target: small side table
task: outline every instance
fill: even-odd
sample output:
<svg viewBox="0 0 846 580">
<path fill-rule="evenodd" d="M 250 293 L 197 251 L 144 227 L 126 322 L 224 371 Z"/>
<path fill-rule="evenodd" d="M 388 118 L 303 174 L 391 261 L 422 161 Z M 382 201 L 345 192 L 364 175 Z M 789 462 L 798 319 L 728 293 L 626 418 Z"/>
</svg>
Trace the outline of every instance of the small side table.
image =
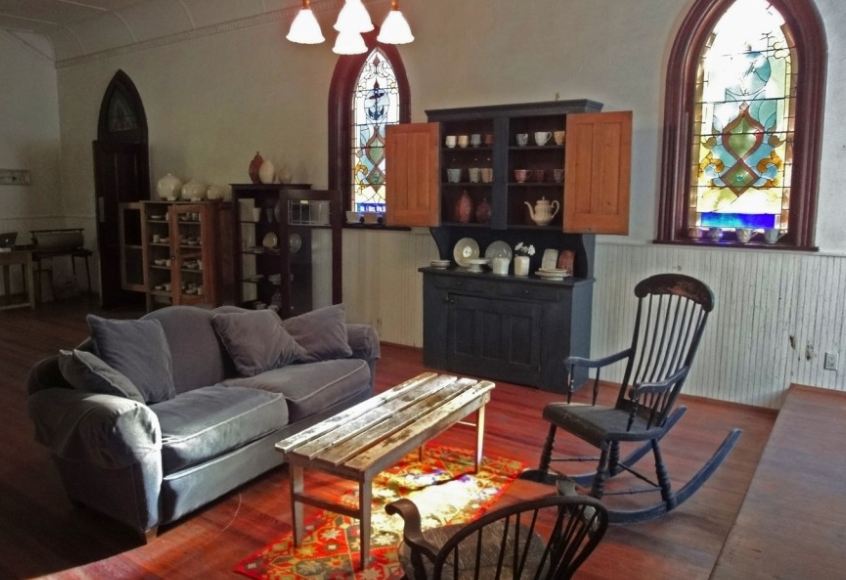
<svg viewBox="0 0 846 580">
<path fill-rule="evenodd" d="M 0 268 L 2 268 L 4 296 L 6 300 L 10 300 L 11 290 L 11 283 L 10 276 L 11 266 L 20 266 L 22 270 L 25 293 L 27 301 L 7 304 L 0 303 L 0 310 L 15 308 L 26 307 L 35 308 L 35 301 L 34 297 L 35 287 L 33 275 L 33 263 L 31 250 L 13 250 L 10 252 L 0 252 Z"/>
</svg>

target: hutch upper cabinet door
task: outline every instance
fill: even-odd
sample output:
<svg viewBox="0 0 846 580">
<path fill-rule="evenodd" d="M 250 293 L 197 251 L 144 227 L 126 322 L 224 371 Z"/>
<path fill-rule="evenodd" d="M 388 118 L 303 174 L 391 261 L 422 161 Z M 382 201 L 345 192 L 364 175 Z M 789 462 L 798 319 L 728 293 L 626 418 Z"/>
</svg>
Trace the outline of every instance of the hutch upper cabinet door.
<svg viewBox="0 0 846 580">
<path fill-rule="evenodd" d="M 389 226 L 399 226 L 429 227 L 439 225 L 439 203 L 440 165 L 439 152 L 440 130 L 438 123 L 395 124 L 387 127 L 386 156 L 386 221 Z"/>
<path fill-rule="evenodd" d="M 629 223 L 629 197 L 631 158 L 632 111 L 623 112 L 572 114 L 567 116 L 567 142 L 565 154 L 565 190 L 563 230 L 568 233 L 627 234 Z"/>
</svg>

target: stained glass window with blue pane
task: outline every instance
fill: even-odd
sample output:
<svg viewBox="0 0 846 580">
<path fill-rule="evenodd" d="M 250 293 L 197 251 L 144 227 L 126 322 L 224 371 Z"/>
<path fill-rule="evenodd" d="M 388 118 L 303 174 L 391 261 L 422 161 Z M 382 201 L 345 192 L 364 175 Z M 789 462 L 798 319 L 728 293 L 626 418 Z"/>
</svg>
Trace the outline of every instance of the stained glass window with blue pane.
<svg viewBox="0 0 846 580">
<path fill-rule="evenodd" d="M 374 49 L 367 58 L 359 74 L 352 97 L 353 118 L 352 137 L 352 184 L 353 206 L 356 211 L 366 211 L 385 212 L 385 130 L 388 124 L 399 124 L 400 117 L 398 84 L 393 68 L 389 61 L 379 49 Z"/>
<path fill-rule="evenodd" d="M 697 87 L 697 101 L 694 108 L 693 165 L 691 172 L 690 224 L 706 227 L 761 229 L 774 227 L 786 230 L 788 225 L 795 97 L 796 62 L 793 57 L 794 47 L 781 14 L 765 0 L 737 0 L 724 14 L 715 27 L 701 54 Z"/>
</svg>

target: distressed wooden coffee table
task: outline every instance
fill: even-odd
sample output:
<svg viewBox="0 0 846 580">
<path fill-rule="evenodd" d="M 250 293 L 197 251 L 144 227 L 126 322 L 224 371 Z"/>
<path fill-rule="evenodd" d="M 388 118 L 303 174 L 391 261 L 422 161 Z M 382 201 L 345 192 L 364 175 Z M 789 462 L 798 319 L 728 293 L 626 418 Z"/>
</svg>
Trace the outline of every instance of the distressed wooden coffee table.
<svg viewBox="0 0 846 580">
<path fill-rule="evenodd" d="M 359 519 L 360 533 L 361 567 L 365 567 L 369 561 L 371 522 L 372 481 L 377 474 L 396 463 L 411 451 L 422 448 L 423 444 L 457 423 L 476 426 L 475 470 L 479 468 L 483 452 L 484 410 L 495 384 L 487 381 L 428 373 L 424 373 L 277 443 L 276 448 L 283 453 L 290 467 L 290 484 L 295 545 L 299 546 L 304 534 L 303 503 Z M 320 470 L 358 483 L 359 493 L 358 508 L 353 508 L 307 495 L 304 489 L 303 469 Z M 476 411 L 476 423 L 466 423 L 462 420 Z"/>
</svg>

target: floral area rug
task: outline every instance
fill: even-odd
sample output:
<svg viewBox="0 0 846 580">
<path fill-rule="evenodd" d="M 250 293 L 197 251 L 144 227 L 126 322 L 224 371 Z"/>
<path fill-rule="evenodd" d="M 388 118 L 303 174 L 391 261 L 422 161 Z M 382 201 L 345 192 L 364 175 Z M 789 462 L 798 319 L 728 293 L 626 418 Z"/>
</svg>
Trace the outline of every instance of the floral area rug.
<svg viewBox="0 0 846 580">
<path fill-rule="evenodd" d="M 235 571 L 252 578 L 278 580 L 393 579 L 403 576 L 398 560 L 397 547 L 402 538 L 403 520 L 398 516 L 389 516 L 383 508 L 386 504 L 404 497 L 414 501 L 422 515 L 424 529 L 471 521 L 488 509 L 513 481 L 525 466 L 518 461 L 497 457 L 486 457 L 478 474 L 473 473 L 473 451 L 439 446 L 429 446 L 421 463 L 415 451 L 376 478 L 373 485 L 371 563 L 363 572 L 359 570 L 359 520 L 322 510 L 307 520 L 304 539 L 301 546 L 294 547 L 292 530 L 238 563 Z M 342 503 L 355 507 L 357 503 L 357 486 L 351 481 L 341 499 Z"/>
</svg>

